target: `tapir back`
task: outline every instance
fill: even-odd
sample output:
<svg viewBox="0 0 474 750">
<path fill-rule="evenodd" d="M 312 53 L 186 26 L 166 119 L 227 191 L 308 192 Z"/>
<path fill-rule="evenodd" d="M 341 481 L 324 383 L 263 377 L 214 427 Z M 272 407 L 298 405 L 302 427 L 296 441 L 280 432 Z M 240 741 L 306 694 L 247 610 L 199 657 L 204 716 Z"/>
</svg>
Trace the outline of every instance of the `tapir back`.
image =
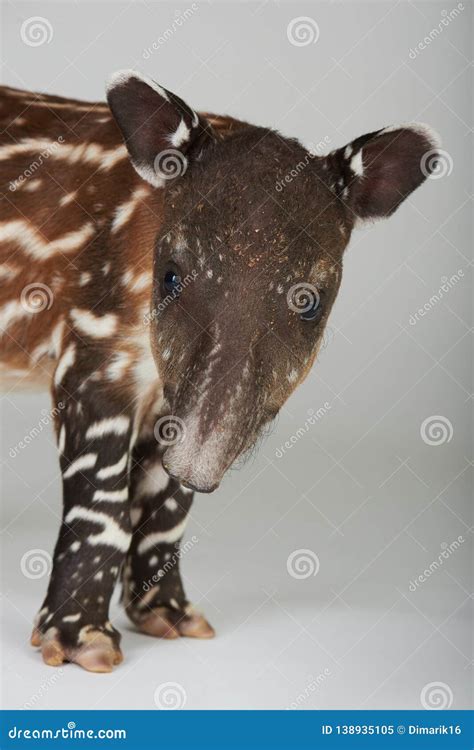
<svg viewBox="0 0 474 750">
<path fill-rule="evenodd" d="M 0 337 L 2 361 L 16 377 L 22 372 L 29 375 L 33 368 L 45 383 L 49 376 L 47 360 L 54 362 L 59 353 L 63 327 L 71 308 L 87 309 L 100 307 L 100 298 L 125 281 L 129 289 L 122 290 L 120 306 L 124 317 L 130 321 L 135 309 L 147 303 L 151 281 L 152 239 L 160 223 L 161 197 L 138 178 L 130 164 L 121 136 L 106 104 L 82 102 L 3 87 L 0 91 Z M 138 286 L 133 295 L 126 293 Z"/>
</svg>

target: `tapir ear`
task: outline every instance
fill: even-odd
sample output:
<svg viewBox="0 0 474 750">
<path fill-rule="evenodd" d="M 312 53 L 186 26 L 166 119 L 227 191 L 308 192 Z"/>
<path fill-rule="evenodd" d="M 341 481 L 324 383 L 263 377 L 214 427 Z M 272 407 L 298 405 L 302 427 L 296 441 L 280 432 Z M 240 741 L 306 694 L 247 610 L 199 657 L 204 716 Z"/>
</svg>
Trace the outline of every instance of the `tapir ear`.
<svg viewBox="0 0 474 750">
<path fill-rule="evenodd" d="M 356 220 L 371 220 L 390 216 L 407 197 L 414 190 L 436 169 L 439 153 L 439 140 L 435 132 L 423 124 L 409 124 L 411 125 L 389 127 L 360 137 L 346 146 L 331 153 L 327 158 L 335 183 L 334 189 L 355 216 Z"/>
<path fill-rule="evenodd" d="M 160 86 L 148 77 L 132 70 L 119 71 L 112 76 L 107 85 L 107 99 L 115 119 L 122 133 L 133 165 L 140 176 L 155 187 L 163 187 L 166 180 L 181 176 L 186 171 L 190 158 L 198 158 L 207 141 L 213 138 L 212 127 L 178 97 Z"/>
</svg>

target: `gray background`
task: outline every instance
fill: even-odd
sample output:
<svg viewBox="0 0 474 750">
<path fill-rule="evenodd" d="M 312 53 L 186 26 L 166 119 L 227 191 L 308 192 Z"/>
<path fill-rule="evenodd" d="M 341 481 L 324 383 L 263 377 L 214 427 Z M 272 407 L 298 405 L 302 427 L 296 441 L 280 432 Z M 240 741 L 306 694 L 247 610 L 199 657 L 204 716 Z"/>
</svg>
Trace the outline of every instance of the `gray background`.
<svg viewBox="0 0 474 750">
<path fill-rule="evenodd" d="M 314 144 L 328 137 L 331 149 L 378 127 L 411 120 L 426 121 L 442 135 L 449 175 L 428 181 L 390 220 L 354 234 L 346 258 L 344 279 L 317 365 L 284 409 L 273 432 L 250 463 L 230 473 L 216 494 L 197 497 L 187 535 L 199 539 L 182 562 L 188 592 L 219 632 L 215 641 L 159 641 L 134 633 L 117 607 L 114 623 L 122 630 L 126 662 L 111 675 L 92 675 L 72 666 L 51 670 L 28 645 L 32 619 L 41 601 L 47 578 L 30 579 L 21 573 L 21 558 L 32 549 L 52 551 L 60 515 L 60 481 L 51 427 L 12 459 L 9 451 L 39 422 L 49 397 L 8 392 L 2 399 L 2 698 L 4 707 L 155 708 L 154 690 L 172 681 L 190 708 L 420 708 L 423 688 L 441 682 L 442 705 L 468 708 L 472 673 L 470 575 L 472 533 L 470 455 L 470 221 L 472 125 L 471 5 L 412 60 L 409 54 L 456 3 L 197 3 L 199 9 L 146 60 L 142 54 L 190 3 L 110 2 L 4 3 L 2 7 L 2 81 L 11 85 L 90 99 L 103 98 L 104 79 L 117 68 L 137 67 L 186 99 L 196 108 L 235 115 Z M 20 40 L 21 23 L 35 14 L 48 18 L 54 32 L 51 42 L 33 49 Z M 297 16 L 311 16 L 321 31 L 317 43 L 296 47 L 287 40 L 287 25 Z M 320 559 L 318 574 L 298 579 L 288 574 L 288 556 L 305 548 Z M 452 438 L 434 446 L 422 441 L 419 427 L 429 417 L 444 417 L 452 427 Z M 412 592 L 408 585 L 460 535 L 464 541 L 429 579 Z M 318 410 L 326 401 L 330 406 L 323 418 L 278 459 L 278 450 L 308 419 L 308 409 Z M 465 275 L 413 326 L 409 318 L 460 268 Z"/>
</svg>

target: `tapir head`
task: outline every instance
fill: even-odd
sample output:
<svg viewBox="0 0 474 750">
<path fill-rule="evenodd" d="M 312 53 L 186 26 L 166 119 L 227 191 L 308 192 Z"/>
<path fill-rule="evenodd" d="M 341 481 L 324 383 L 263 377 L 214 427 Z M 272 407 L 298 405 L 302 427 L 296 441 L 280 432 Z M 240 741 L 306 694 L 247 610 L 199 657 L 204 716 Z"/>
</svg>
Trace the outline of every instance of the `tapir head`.
<svg viewBox="0 0 474 750">
<path fill-rule="evenodd" d="M 169 412 L 179 424 L 179 439 L 166 449 L 163 460 L 167 472 L 198 491 L 209 492 L 216 488 L 227 468 L 250 446 L 307 374 L 319 349 L 323 332 L 341 282 L 343 254 L 356 223 L 390 216 L 410 193 L 419 186 L 436 166 L 437 139 L 425 125 L 387 127 L 363 136 L 325 156 L 315 156 L 297 142 L 274 131 L 233 121 L 224 134 L 173 94 L 135 72 L 116 73 L 108 89 L 108 101 L 125 140 L 134 167 L 142 178 L 165 192 L 165 216 L 157 230 L 154 269 L 152 341 L 156 362 L 163 381 Z"/>
</svg>

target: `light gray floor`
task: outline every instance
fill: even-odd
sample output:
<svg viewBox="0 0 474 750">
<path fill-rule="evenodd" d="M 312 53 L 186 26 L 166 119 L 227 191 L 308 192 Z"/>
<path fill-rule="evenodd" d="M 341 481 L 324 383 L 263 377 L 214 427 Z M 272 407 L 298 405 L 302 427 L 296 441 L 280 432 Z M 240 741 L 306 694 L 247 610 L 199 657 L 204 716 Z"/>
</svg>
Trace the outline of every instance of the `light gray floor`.
<svg viewBox="0 0 474 750">
<path fill-rule="evenodd" d="M 390 434 L 379 430 L 361 441 L 340 466 L 333 459 L 345 453 L 356 440 L 346 434 L 347 445 L 319 427 L 302 439 L 280 460 L 274 456 L 283 439 L 295 431 L 287 414 L 253 463 L 231 474 L 218 494 L 198 497 L 186 537 L 195 543 L 181 561 L 189 594 L 217 629 L 215 641 L 160 641 L 134 633 L 117 605 L 113 619 L 122 632 L 125 663 L 111 675 L 90 675 L 71 665 L 58 670 L 45 666 L 27 642 L 32 619 L 47 583 L 44 575 L 34 580 L 21 573 L 21 558 L 27 554 L 27 576 L 40 575 L 43 569 L 32 564 L 32 550 L 52 550 L 60 505 L 52 435 L 44 434 L 14 459 L 4 487 L 10 499 L 8 515 L 4 515 L 2 600 L 3 700 L 4 707 L 69 708 L 153 708 L 156 689 L 169 682 L 178 684 L 164 689 L 186 696 L 186 708 L 420 708 L 420 693 L 427 684 L 438 682 L 454 708 L 467 708 L 471 701 L 471 635 L 469 495 L 469 477 L 464 460 L 447 446 L 428 447 L 421 443 L 417 452 L 408 454 L 406 446 L 389 444 Z M 288 573 L 288 558 L 297 550 L 309 550 L 319 558 L 318 574 L 296 579 Z M 409 584 L 460 536 L 463 540 L 424 584 L 411 592 Z M 5 417 L 11 417 L 10 445 L 25 429 L 20 413 L 7 406 Z M 15 400 L 24 411 L 33 398 Z M 299 568 L 300 575 L 317 571 L 313 556 L 313 569 Z M 27 470 L 34 453 L 36 474 Z M 324 418 L 336 419 L 340 406 Z M 436 451 L 448 450 L 442 462 Z M 39 485 L 44 489 L 31 504 Z"/>
<path fill-rule="evenodd" d="M 472 589 L 471 364 L 472 132 L 471 4 L 417 55 L 409 55 L 451 7 L 438 3 L 205 3 L 148 58 L 142 54 L 187 3 L 44 2 L 40 4 L 12 2 L 2 6 L 3 78 L 8 84 L 77 97 L 102 98 L 106 75 L 119 68 L 137 67 L 198 107 L 273 126 L 312 145 L 325 140 L 331 150 L 359 135 L 393 123 L 418 120 L 430 123 L 443 137 L 445 175 L 428 181 L 390 220 L 354 234 L 347 256 L 342 288 L 332 314 L 324 348 L 308 380 L 289 401 L 271 435 L 252 462 L 230 474 L 216 494 L 197 498 L 187 536 L 199 539 L 182 561 L 188 592 L 218 630 L 215 641 L 162 642 L 132 632 L 118 609 L 113 620 L 122 632 L 126 662 L 111 675 L 90 675 L 71 665 L 60 671 L 44 666 L 28 642 L 32 619 L 42 599 L 47 577 L 33 579 L 22 574 L 21 559 L 31 560 L 31 550 L 52 551 L 61 511 L 56 452 L 50 427 L 12 458 L 11 450 L 38 424 L 49 400 L 12 391 L 2 398 L 2 596 L 1 601 L 2 700 L 5 707 L 154 708 L 156 691 L 189 708 L 418 708 L 430 701 L 457 709 L 471 705 L 472 663 Z M 21 43 L 20 23 L 40 12 L 55 30 L 51 43 L 35 48 Z M 287 26 L 297 16 L 314 16 L 320 31 L 318 42 L 301 48 L 288 43 Z M 288 573 L 288 562 L 303 551 L 319 560 L 318 574 L 296 579 Z M 446 425 L 431 446 L 419 432 L 425 420 Z M 464 541 L 434 570 L 432 563 L 461 536 Z M 316 411 L 327 403 L 324 416 L 306 431 L 309 409 Z M 409 583 L 431 566 L 435 572 L 413 592 Z M 282 456 L 280 447 L 301 429 L 304 433 Z M 443 279 L 459 279 L 436 299 Z M 412 316 L 425 305 L 425 315 L 412 323 Z"/>
</svg>

